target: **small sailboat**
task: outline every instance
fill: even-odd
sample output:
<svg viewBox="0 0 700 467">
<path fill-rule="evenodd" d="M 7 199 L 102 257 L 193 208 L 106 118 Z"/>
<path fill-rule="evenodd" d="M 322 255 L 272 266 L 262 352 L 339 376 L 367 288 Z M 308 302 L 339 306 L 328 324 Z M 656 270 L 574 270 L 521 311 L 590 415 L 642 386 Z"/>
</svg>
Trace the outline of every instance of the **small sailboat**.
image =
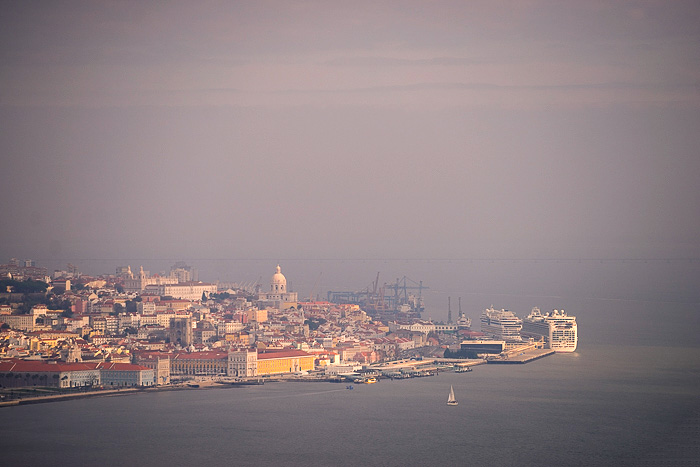
<svg viewBox="0 0 700 467">
<path fill-rule="evenodd" d="M 447 405 L 451 405 L 455 406 L 458 405 L 458 402 L 455 397 L 453 387 L 451 386 L 447 402 Z"/>
</svg>

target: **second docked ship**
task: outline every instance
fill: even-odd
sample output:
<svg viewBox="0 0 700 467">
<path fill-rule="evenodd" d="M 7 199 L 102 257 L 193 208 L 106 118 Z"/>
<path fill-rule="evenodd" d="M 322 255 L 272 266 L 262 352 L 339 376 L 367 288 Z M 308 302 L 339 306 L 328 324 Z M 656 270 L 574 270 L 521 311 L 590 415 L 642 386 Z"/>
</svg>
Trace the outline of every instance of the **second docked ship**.
<svg viewBox="0 0 700 467">
<path fill-rule="evenodd" d="M 557 352 L 572 352 L 576 351 L 578 338 L 577 333 L 577 325 L 575 316 L 568 316 L 564 310 L 554 310 L 548 313 L 541 313 L 540 308 L 534 307 L 530 313 L 522 322 L 522 334 L 529 337 L 543 337 L 551 349 Z"/>
<path fill-rule="evenodd" d="M 576 317 L 567 315 L 564 310 L 554 310 L 548 313 L 543 313 L 535 306 L 526 318 L 520 319 L 511 312 L 505 309 L 497 310 L 491 306 L 481 314 L 481 331 L 510 344 L 523 342 L 528 338 L 544 341 L 547 347 L 557 352 L 575 352 L 578 341 Z"/>
</svg>

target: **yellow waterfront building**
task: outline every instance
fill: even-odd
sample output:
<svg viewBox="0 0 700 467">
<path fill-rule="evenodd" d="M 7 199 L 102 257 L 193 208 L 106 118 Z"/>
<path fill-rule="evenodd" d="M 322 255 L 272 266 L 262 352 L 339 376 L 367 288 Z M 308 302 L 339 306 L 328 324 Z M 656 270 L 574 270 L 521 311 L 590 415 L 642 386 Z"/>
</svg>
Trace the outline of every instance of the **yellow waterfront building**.
<svg viewBox="0 0 700 467">
<path fill-rule="evenodd" d="M 284 350 L 273 350 L 259 351 L 257 357 L 257 371 L 259 376 L 266 375 L 301 372 L 306 371 L 310 371 L 314 369 L 314 356 L 304 351 L 289 349 Z"/>
</svg>

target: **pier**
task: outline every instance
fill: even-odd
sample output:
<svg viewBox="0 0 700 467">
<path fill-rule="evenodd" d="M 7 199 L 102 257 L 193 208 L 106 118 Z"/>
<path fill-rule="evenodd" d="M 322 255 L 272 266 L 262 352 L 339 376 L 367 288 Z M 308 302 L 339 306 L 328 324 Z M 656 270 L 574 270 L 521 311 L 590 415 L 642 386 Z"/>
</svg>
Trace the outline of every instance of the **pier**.
<svg viewBox="0 0 700 467">
<path fill-rule="evenodd" d="M 456 371 L 463 372 L 470 371 L 472 366 L 480 365 L 487 362 L 481 359 L 475 360 L 436 358 L 426 358 L 422 360 L 402 360 L 385 363 L 371 367 L 378 371 L 385 377 L 402 378 L 431 375 L 436 374 L 441 371 Z"/>
<path fill-rule="evenodd" d="M 495 356 L 491 356 L 487 358 L 487 364 L 524 364 L 553 354 L 556 352 L 550 349 L 537 349 L 533 348 L 517 352 L 510 352 Z"/>
</svg>

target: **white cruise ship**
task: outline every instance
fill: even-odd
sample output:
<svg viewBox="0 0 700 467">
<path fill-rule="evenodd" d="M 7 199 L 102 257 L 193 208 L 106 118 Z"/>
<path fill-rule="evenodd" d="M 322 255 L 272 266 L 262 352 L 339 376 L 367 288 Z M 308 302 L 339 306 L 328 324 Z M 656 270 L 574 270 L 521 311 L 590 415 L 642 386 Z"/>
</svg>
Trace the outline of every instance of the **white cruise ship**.
<svg viewBox="0 0 700 467">
<path fill-rule="evenodd" d="M 484 311 L 481 316 L 481 331 L 485 333 L 509 342 L 519 342 L 522 340 L 520 334 L 522 327 L 522 320 L 506 309 L 496 310 L 492 306 Z"/>
<path fill-rule="evenodd" d="M 549 313 L 542 314 L 539 308 L 534 307 L 531 312 L 523 321 L 522 332 L 528 336 L 540 336 L 544 337 L 550 349 L 560 352 L 574 352 L 577 347 L 577 327 L 576 318 L 572 316 L 568 316 L 564 310 L 554 310 Z"/>
</svg>

